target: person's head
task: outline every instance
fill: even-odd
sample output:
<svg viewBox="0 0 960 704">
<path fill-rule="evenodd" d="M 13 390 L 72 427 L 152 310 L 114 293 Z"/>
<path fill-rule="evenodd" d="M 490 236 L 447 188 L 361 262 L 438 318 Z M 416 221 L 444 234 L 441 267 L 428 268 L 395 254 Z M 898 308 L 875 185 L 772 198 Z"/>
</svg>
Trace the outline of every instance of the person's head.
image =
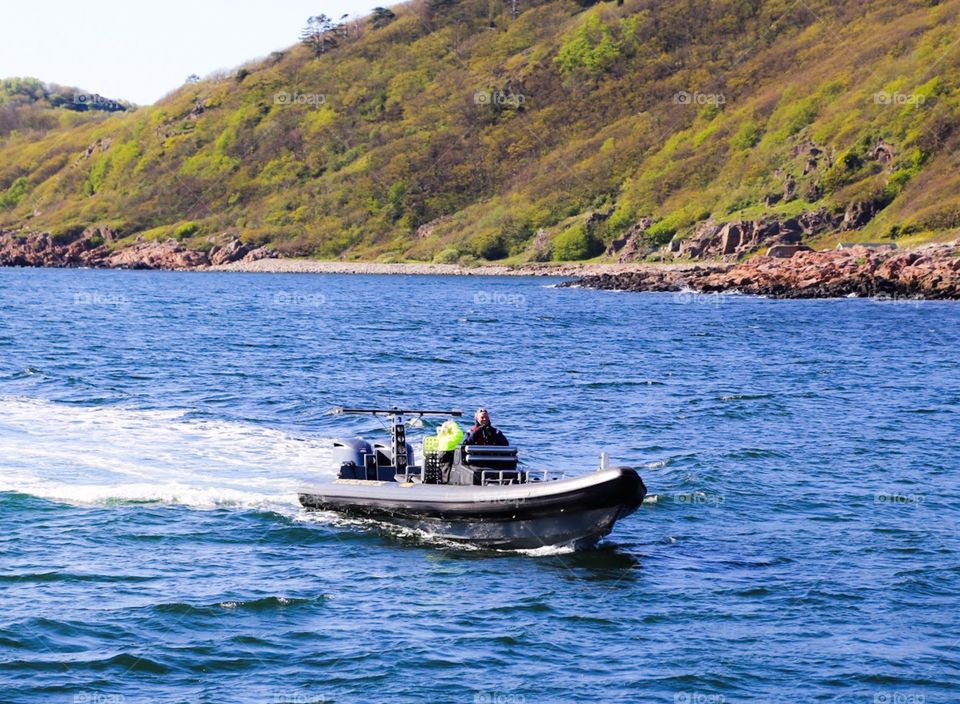
<svg viewBox="0 0 960 704">
<path fill-rule="evenodd" d="M 478 408 L 475 414 L 475 420 L 478 426 L 491 426 L 489 414 L 485 408 Z"/>
</svg>

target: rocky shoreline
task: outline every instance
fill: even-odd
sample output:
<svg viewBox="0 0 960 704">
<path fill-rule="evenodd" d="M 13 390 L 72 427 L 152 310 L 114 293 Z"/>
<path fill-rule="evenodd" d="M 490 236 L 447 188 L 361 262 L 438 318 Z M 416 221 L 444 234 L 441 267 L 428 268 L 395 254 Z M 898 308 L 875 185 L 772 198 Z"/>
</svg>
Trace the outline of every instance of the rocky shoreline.
<svg viewBox="0 0 960 704">
<path fill-rule="evenodd" d="M 687 270 L 691 265 L 568 263 L 564 264 L 534 263 L 519 265 L 488 265 L 469 267 L 451 264 L 415 263 L 393 263 L 330 261 L 279 258 L 275 259 L 264 259 L 252 262 L 242 261 L 208 268 L 215 271 L 271 273 L 350 274 L 391 275 L 446 275 L 469 276 L 533 276 L 576 277 L 605 274 L 618 274 L 643 270 Z"/>
<path fill-rule="evenodd" d="M 206 249 L 189 248 L 177 240 L 139 240 L 123 248 L 111 246 L 118 241 L 116 235 L 107 228 L 90 228 L 71 234 L 0 232 L 0 266 L 15 267 L 143 269 L 277 273 L 500 276 L 550 276 L 571 277 L 601 274 L 613 274 L 644 269 L 672 270 L 686 268 L 678 265 L 542 263 L 466 267 L 453 264 L 360 262 L 281 258 L 273 251 L 243 243 L 238 238 L 227 236 L 212 239 Z"/>
<path fill-rule="evenodd" d="M 186 270 L 200 269 L 243 261 L 249 262 L 276 257 L 275 253 L 262 247 L 257 247 L 241 242 L 238 238 L 226 236 L 210 241 L 205 249 L 190 249 L 175 239 L 159 240 L 144 240 L 139 238 L 127 247 L 113 247 L 119 238 L 109 228 L 101 227 L 57 234 L 39 233 L 0 232 L 0 266 L 66 268 L 71 267 Z"/>
<path fill-rule="evenodd" d="M 623 291 L 738 293 L 778 298 L 826 298 L 851 296 L 943 300 L 960 300 L 960 242 L 930 245 L 903 251 L 856 246 L 826 252 L 793 247 L 785 256 L 754 256 L 741 263 L 657 264 L 640 263 L 487 265 L 473 268 L 449 264 L 350 262 L 279 258 L 276 253 L 229 236 L 212 237 L 204 249 L 189 248 L 177 240 L 138 240 L 124 247 L 114 246 L 118 238 L 107 228 L 89 228 L 80 232 L 65 234 L 0 232 L 0 266 L 31 267 L 75 267 L 281 273 L 578 277 L 559 285 Z"/>
<path fill-rule="evenodd" d="M 861 246 L 825 251 L 798 251 L 789 258 L 758 256 L 743 263 L 708 267 L 694 267 L 682 270 L 650 269 L 614 274 L 588 275 L 560 285 L 586 287 L 600 290 L 677 292 L 690 290 L 703 293 L 737 293 L 778 298 L 877 297 L 895 299 L 957 300 L 960 296 L 960 243 L 925 245 L 912 251 L 879 250 Z"/>
</svg>

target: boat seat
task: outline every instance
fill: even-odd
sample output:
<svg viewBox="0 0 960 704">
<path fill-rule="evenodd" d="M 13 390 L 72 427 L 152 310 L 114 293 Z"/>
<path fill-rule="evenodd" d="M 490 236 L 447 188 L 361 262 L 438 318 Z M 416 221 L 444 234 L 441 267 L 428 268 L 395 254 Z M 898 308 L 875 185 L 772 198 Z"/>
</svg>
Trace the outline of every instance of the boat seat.
<svg viewBox="0 0 960 704">
<path fill-rule="evenodd" d="M 517 448 L 508 446 L 485 446 L 471 445 L 459 447 L 453 454 L 452 468 L 449 475 L 448 483 L 462 485 L 484 485 L 494 483 L 524 483 L 526 474 L 518 469 Z"/>
<path fill-rule="evenodd" d="M 517 457 L 518 453 L 517 448 L 509 446 L 466 445 L 461 448 L 461 461 L 465 464 L 476 467 L 501 470 L 516 469 L 518 461 Z"/>
</svg>

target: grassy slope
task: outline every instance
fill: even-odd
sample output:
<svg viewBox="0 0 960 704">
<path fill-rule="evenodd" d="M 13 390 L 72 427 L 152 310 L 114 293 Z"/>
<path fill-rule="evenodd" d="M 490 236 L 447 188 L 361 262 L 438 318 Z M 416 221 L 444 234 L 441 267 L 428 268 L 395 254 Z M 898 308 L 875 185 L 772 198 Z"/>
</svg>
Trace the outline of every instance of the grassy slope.
<svg viewBox="0 0 960 704">
<path fill-rule="evenodd" d="M 646 214 L 658 220 L 651 234 L 663 241 L 709 217 L 716 221 L 829 208 L 840 212 L 851 202 L 869 200 L 889 203 L 865 229 L 842 238 L 876 240 L 896 236 L 912 243 L 945 236 L 960 225 L 960 164 L 954 155 L 960 106 L 960 46 L 954 44 L 960 1 L 812 0 L 701 0 L 604 2 L 586 10 L 570 0 L 521 3 L 524 13 L 512 21 L 499 0 L 462 0 L 431 15 L 418 3 L 395 8 L 398 18 L 384 29 L 364 29 L 318 60 L 301 47 L 246 67 L 244 72 L 181 87 L 153 106 L 122 114 L 72 116 L 0 137 L 0 194 L 6 193 L 0 226 L 56 230 L 103 223 L 127 235 L 177 236 L 199 246 L 209 234 L 234 230 L 250 241 L 269 242 L 285 253 L 372 259 L 544 258 L 558 233 L 575 245 L 591 212 L 613 215 L 588 229 L 596 239 L 609 241 Z M 787 177 L 795 178 L 797 198 L 764 206 L 765 196 L 782 193 Z M 884 164 L 869 156 L 879 137 L 894 147 L 894 161 Z M 476 100 L 493 89 L 503 89 L 513 102 L 499 107 Z M 811 140 L 827 153 L 804 175 Z M 324 96 L 304 105 L 282 95 Z M 592 256 L 574 247 L 555 248 L 566 256 Z M 674 99 L 680 91 L 699 95 L 688 105 Z M 416 236 L 417 227 L 440 218 L 435 227 Z"/>
</svg>

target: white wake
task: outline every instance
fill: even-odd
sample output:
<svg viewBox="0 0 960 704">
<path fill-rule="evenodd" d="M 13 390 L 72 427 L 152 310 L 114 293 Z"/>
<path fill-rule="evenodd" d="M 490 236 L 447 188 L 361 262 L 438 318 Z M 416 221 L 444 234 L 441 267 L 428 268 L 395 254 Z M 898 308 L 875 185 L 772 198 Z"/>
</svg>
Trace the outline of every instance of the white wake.
<svg viewBox="0 0 960 704">
<path fill-rule="evenodd" d="M 298 507 L 297 492 L 305 486 L 332 477 L 330 441 L 320 438 L 299 439 L 282 432 L 237 422 L 186 419 L 184 411 L 146 411 L 112 407 L 94 408 L 23 398 L 0 398 L 0 491 L 15 491 L 50 499 L 82 504 L 126 502 L 162 502 L 204 508 L 223 506 L 266 508 L 292 513 Z"/>
</svg>

